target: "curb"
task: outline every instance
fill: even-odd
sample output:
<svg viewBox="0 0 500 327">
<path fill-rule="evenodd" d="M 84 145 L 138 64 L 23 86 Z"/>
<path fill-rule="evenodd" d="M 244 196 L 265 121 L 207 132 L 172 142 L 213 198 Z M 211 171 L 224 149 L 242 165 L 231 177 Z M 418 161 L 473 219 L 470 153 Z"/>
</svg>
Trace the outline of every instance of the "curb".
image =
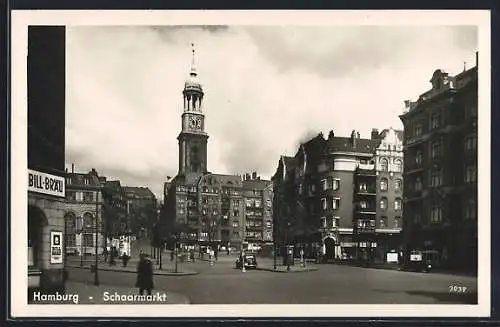
<svg viewBox="0 0 500 327">
<path fill-rule="evenodd" d="M 319 269 L 315 267 L 308 268 L 300 270 L 289 270 L 291 271 L 283 270 L 275 270 L 272 268 L 261 268 L 257 267 L 256 270 L 273 272 L 274 273 L 300 273 L 307 272 L 318 271 Z"/>
<path fill-rule="evenodd" d="M 167 271 L 161 271 L 155 270 L 152 275 L 163 276 L 184 276 L 197 275 L 200 273 L 195 271 L 177 272 L 178 273 Z M 100 272 L 101 271 L 112 271 L 119 272 L 132 273 L 136 274 L 138 272 L 131 270 L 125 270 L 117 269 L 103 268 L 99 267 Z M 90 270 L 90 267 L 71 266 L 67 266 L 67 268 Z"/>
</svg>

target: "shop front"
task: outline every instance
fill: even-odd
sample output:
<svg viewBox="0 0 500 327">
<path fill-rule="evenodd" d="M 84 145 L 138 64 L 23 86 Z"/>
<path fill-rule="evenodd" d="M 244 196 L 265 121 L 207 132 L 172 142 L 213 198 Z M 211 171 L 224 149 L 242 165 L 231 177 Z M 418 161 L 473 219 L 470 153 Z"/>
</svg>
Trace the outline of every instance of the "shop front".
<svg viewBox="0 0 500 327">
<path fill-rule="evenodd" d="M 38 291 L 45 293 L 65 292 L 64 251 L 63 247 L 64 243 L 64 230 L 65 226 L 64 221 L 65 204 L 64 193 L 64 177 L 44 173 L 32 170 L 28 170 L 29 181 L 28 188 L 28 237 L 27 241 L 28 247 L 28 288 L 29 292 Z M 59 186 L 54 187 L 55 183 Z"/>
</svg>

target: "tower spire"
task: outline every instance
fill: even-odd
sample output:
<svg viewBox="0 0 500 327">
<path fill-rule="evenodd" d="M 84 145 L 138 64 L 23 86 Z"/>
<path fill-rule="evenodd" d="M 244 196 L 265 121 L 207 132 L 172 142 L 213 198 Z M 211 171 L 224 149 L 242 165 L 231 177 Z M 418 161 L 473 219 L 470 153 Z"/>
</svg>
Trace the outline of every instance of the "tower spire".
<svg viewBox="0 0 500 327">
<path fill-rule="evenodd" d="M 190 75 L 195 76 L 197 75 L 195 64 L 195 50 L 194 43 L 191 43 L 192 51 L 192 62 L 191 66 Z"/>
</svg>

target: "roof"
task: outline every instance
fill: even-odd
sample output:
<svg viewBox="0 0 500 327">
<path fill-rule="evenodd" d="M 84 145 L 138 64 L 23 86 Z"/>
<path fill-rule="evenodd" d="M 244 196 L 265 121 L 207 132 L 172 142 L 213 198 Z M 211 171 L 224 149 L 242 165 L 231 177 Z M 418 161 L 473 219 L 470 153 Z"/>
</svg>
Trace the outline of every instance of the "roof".
<svg viewBox="0 0 500 327">
<path fill-rule="evenodd" d="M 373 153 L 378 145 L 379 141 L 376 140 L 357 138 L 354 147 L 352 146 L 352 142 L 350 137 L 335 137 L 327 139 L 326 150 L 329 152 L 346 152 L 369 153 Z"/>
<path fill-rule="evenodd" d="M 260 180 L 247 180 L 243 181 L 243 188 L 247 189 L 256 190 L 263 190 L 267 187 L 271 185 L 272 185 L 272 181 L 268 180 L 264 180 L 262 179 Z"/>
<path fill-rule="evenodd" d="M 145 187 L 134 187 L 124 186 L 123 189 L 127 196 L 134 195 L 139 197 L 148 198 L 153 198 L 155 197 L 153 193 L 149 188 Z"/>
<path fill-rule="evenodd" d="M 74 186 L 99 186 L 102 184 L 100 179 L 99 178 L 99 177 L 95 171 L 92 171 L 88 173 L 68 173 L 67 177 L 70 179 L 71 183 L 68 183 L 69 185 Z M 85 183 L 85 180 L 89 181 L 87 182 L 89 183 Z"/>
<path fill-rule="evenodd" d="M 242 185 L 242 181 L 240 176 L 238 175 L 234 175 L 216 174 L 212 174 L 213 176 L 217 178 L 221 186 L 230 186 L 241 187 Z"/>
</svg>

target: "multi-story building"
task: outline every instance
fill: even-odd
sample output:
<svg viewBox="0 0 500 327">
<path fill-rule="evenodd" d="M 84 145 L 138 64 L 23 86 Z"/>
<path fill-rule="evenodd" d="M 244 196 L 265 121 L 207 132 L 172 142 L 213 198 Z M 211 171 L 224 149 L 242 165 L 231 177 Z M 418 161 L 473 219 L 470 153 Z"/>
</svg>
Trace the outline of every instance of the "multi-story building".
<svg viewBox="0 0 500 327">
<path fill-rule="evenodd" d="M 28 170 L 22 173 L 27 175 L 27 215 L 28 229 L 27 234 L 28 254 L 27 275 L 29 291 L 40 290 L 44 293 L 61 292 L 65 287 L 64 268 L 65 256 L 63 247 L 64 233 L 65 179 L 65 26 L 28 26 L 27 87 L 28 108 L 27 119 L 28 130 L 27 135 L 27 150 Z M 16 165 L 12 165 L 15 176 Z M 20 218 L 13 215 L 13 219 Z"/>
<path fill-rule="evenodd" d="M 477 74 L 477 61 L 476 66 L 457 75 L 453 76 L 439 69 L 434 72 L 431 79 L 432 88 L 420 96 L 416 102 L 405 101 L 405 111 L 400 117 L 405 127 L 404 154 L 404 217 L 404 239 L 407 259 L 412 249 L 433 253 L 434 264 L 454 269 L 476 269 L 478 256 L 477 235 L 477 112 L 478 105 Z"/>
<path fill-rule="evenodd" d="M 162 212 L 162 235 L 178 242 L 216 247 L 221 244 L 228 244 L 239 247 L 245 235 L 245 225 L 244 215 L 245 204 L 242 192 L 242 181 L 240 176 L 234 175 L 215 174 L 207 171 L 207 147 L 208 135 L 205 130 L 205 115 L 203 111 L 204 92 L 194 65 L 194 50 L 193 53 L 193 64 L 188 78 L 185 83 L 183 92 L 184 110 L 181 116 L 181 131 L 178 136 L 179 148 L 179 169 L 177 174 L 173 179 L 166 182 L 164 187 L 165 203 Z"/>
<path fill-rule="evenodd" d="M 273 220 L 272 216 L 273 186 L 271 180 L 264 180 L 259 177 L 255 171 L 251 174 L 245 174 L 243 177 L 243 196 L 245 200 L 245 241 L 250 244 L 254 244 L 257 246 L 272 242 L 273 229 L 272 226 Z"/>
<path fill-rule="evenodd" d="M 394 202 L 401 199 L 387 193 L 389 182 L 399 178 L 391 172 L 394 165 L 394 158 L 401 157 L 401 143 L 396 141 L 398 133 L 391 128 L 380 133 L 373 131 L 370 139 L 361 138 L 359 132 L 353 131 L 350 137 L 337 137 L 331 130 L 326 140 L 322 133 L 301 145 L 294 157 L 281 156 L 276 173 L 273 177 L 274 189 L 274 210 L 275 238 L 280 245 L 297 244 L 303 249 L 306 256 L 317 256 L 319 251 L 327 258 L 356 258 L 363 259 L 377 258 L 383 260 L 387 251 L 392 250 L 393 245 L 387 245 L 387 237 L 399 234 L 400 228 L 389 228 L 388 221 L 394 221 L 393 212 L 386 209 L 392 206 L 396 206 Z M 385 186 L 380 191 L 378 186 L 383 181 Z M 387 163 L 391 161 L 391 171 Z"/>
<path fill-rule="evenodd" d="M 159 217 L 157 211 L 158 209 L 157 200 L 153 192 L 148 187 L 140 187 L 122 186 L 126 203 L 126 220 L 128 224 L 128 231 L 126 231 L 140 239 L 151 239 L 153 230 L 154 230 Z"/>
<path fill-rule="evenodd" d="M 104 233 L 103 200 L 102 192 L 106 181 L 105 177 L 100 177 L 95 169 L 87 173 L 76 173 L 72 164 L 72 171 L 67 173 L 66 182 L 65 230 L 65 248 L 66 254 L 87 255 L 98 253 L 102 253 L 104 242 Z"/>
<path fill-rule="evenodd" d="M 119 180 L 108 181 L 107 179 L 103 188 L 103 206 L 104 228 L 104 233 L 108 239 L 130 234 L 131 232 L 130 216 L 128 213 L 127 200 L 125 192 Z"/>
</svg>

